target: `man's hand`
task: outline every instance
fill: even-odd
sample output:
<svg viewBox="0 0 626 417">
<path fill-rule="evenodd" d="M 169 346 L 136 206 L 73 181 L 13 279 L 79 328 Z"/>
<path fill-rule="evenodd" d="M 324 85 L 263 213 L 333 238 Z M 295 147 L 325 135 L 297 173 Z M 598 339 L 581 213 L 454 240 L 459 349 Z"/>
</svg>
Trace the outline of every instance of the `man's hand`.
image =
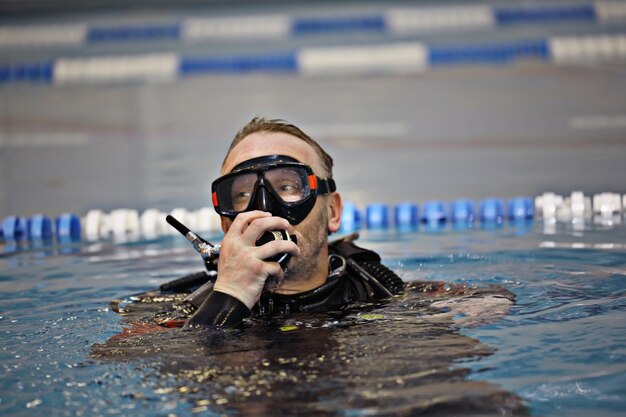
<svg viewBox="0 0 626 417">
<path fill-rule="evenodd" d="M 250 309 L 254 306 L 259 299 L 266 280 L 270 276 L 276 277 L 279 281 L 283 281 L 284 273 L 278 262 L 266 262 L 263 260 L 280 253 L 287 253 L 297 257 L 301 252 L 294 242 L 286 240 L 276 240 L 257 247 L 255 242 L 266 231 L 278 229 L 283 229 L 293 234 L 293 228 L 286 219 L 273 216 L 269 213 L 261 211 L 252 211 L 239 214 L 234 220 L 221 243 L 218 265 L 218 277 L 213 290 L 228 294 L 238 299 Z"/>
<path fill-rule="evenodd" d="M 501 295 L 486 293 L 479 297 L 455 297 L 448 299 L 434 302 L 429 306 L 445 309 L 446 312 L 433 315 L 435 317 L 451 317 L 456 325 L 467 327 L 475 327 L 496 322 L 506 315 L 513 304 L 512 300 Z"/>
</svg>

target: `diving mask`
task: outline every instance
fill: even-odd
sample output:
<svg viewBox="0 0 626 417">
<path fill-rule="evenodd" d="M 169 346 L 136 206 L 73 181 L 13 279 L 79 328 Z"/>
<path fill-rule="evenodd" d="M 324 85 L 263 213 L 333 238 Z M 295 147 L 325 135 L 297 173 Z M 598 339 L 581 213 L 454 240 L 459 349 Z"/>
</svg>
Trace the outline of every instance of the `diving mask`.
<svg viewBox="0 0 626 417">
<path fill-rule="evenodd" d="M 301 163 L 292 157 L 281 155 L 269 155 L 248 160 L 237 165 L 231 172 L 215 180 L 212 185 L 212 196 L 214 207 L 219 214 L 233 219 L 240 213 L 255 210 L 261 210 L 286 219 L 294 226 L 304 220 L 313 208 L 318 194 L 324 194 L 333 192 L 337 189 L 333 178 L 323 179 L 316 176 L 310 166 Z"/>
</svg>

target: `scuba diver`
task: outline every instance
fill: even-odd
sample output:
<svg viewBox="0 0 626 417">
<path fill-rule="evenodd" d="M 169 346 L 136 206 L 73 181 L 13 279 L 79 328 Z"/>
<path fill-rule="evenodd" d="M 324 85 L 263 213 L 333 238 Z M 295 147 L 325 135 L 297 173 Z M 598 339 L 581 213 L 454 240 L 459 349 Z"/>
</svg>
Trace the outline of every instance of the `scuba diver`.
<svg viewBox="0 0 626 417">
<path fill-rule="evenodd" d="M 332 176 L 333 160 L 317 143 L 298 128 L 282 121 L 255 118 L 237 133 L 224 160 L 220 177 L 212 183 L 212 199 L 225 235 L 218 250 L 171 217 L 167 220 L 193 243 L 204 257 L 208 272 L 194 274 L 161 285 L 160 289 L 110 303 L 113 310 L 123 315 L 126 328 L 103 343 L 92 345 L 91 357 L 101 360 L 141 360 L 155 370 L 157 391 L 181 393 L 181 400 L 220 414 L 259 415 L 299 415 L 332 416 L 342 414 L 340 410 L 360 410 L 373 415 L 529 415 L 520 398 L 490 383 L 466 378 L 471 370 L 452 366 L 458 361 L 492 354 L 493 350 L 454 329 L 460 316 L 467 326 L 495 321 L 507 312 L 515 297 L 504 288 L 474 288 L 460 284 L 426 281 L 406 283 L 383 265 L 377 253 L 355 246 L 352 235 L 329 243 L 329 235 L 340 229 L 342 201 Z"/>
<path fill-rule="evenodd" d="M 441 311 L 441 315 L 453 316 L 458 323 L 468 325 L 493 321 L 507 313 L 514 300 L 514 295 L 503 288 L 480 289 L 457 284 L 427 281 L 404 283 L 401 278 L 382 264 L 379 255 L 372 251 L 358 247 L 353 242 L 357 235 L 351 235 L 329 243 L 329 235 L 339 230 L 342 210 L 342 200 L 332 175 L 333 160 L 316 142 L 297 127 L 280 120 L 254 118 L 235 135 L 222 165 L 221 176 L 212 183 L 212 202 L 221 219 L 221 225 L 225 235 L 219 247 L 213 247 L 169 215 L 168 222 L 186 236 L 202 254 L 208 271 L 190 275 L 161 285 L 160 289 L 135 296 L 135 300 L 146 300 L 171 295 L 172 306 L 147 322 L 143 319 L 134 323 L 118 337 L 182 326 L 203 326 L 234 327 L 249 317 L 288 317 L 292 313 L 321 313 L 389 299 L 406 292 L 419 293 Z M 113 311 L 121 311 L 117 300 L 111 304 Z"/>
<path fill-rule="evenodd" d="M 222 165 L 222 176 L 212 183 L 212 201 L 220 216 L 224 236 L 215 265 L 208 262 L 209 268 L 216 267 L 218 274 L 186 298 L 186 312 L 192 314 L 189 325 L 233 326 L 250 315 L 285 314 L 292 312 L 316 312 L 344 306 L 356 302 L 367 302 L 388 298 L 402 291 L 403 283 L 399 277 L 382 265 L 378 254 L 355 246 L 349 238 L 329 244 L 328 235 L 339 230 L 343 202 L 332 177 L 333 160 L 316 142 L 297 127 L 279 120 L 255 118 L 236 134 Z"/>
</svg>

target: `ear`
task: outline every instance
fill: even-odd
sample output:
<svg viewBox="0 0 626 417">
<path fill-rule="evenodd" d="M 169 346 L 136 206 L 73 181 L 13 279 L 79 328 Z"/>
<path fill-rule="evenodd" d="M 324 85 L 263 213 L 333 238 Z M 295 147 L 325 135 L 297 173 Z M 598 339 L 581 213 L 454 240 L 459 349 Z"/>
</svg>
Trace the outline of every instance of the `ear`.
<svg viewBox="0 0 626 417">
<path fill-rule="evenodd" d="M 329 195 L 328 214 L 328 229 L 329 233 L 336 233 L 339 229 L 341 225 L 341 217 L 343 208 L 342 199 L 338 192 L 334 192 Z"/>
</svg>

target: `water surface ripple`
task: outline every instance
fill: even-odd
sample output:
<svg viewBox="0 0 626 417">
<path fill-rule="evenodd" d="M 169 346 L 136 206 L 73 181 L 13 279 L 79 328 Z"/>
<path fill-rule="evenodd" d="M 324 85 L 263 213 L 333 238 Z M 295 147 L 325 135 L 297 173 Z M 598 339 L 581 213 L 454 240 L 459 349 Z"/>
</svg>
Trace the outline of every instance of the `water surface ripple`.
<svg viewBox="0 0 626 417">
<path fill-rule="evenodd" d="M 502 228 L 404 234 L 365 232 L 361 244 L 381 252 L 384 262 L 408 281 L 440 280 L 450 284 L 503 288 L 515 294 L 517 300 L 506 315 L 496 298 L 469 295 L 451 303 L 448 297 L 427 297 L 415 290 L 391 302 L 324 314 L 250 321 L 242 328 L 227 330 L 176 329 L 127 337 L 118 336 L 138 315 L 148 318 L 168 303 L 140 306 L 130 300 L 129 295 L 147 291 L 170 279 L 199 270 L 199 260 L 189 248 L 169 239 L 122 245 L 104 244 L 5 252 L 0 259 L 0 414 L 13 416 L 200 415 L 467 415 L 620 416 L 626 408 L 626 330 L 625 311 L 626 232 L 623 226 L 607 230 L 591 227 L 584 231 L 558 230 L 556 234 L 545 235 L 539 226 L 521 231 L 507 226 Z M 109 301 L 120 298 L 135 314 L 119 315 L 109 309 Z"/>
</svg>

